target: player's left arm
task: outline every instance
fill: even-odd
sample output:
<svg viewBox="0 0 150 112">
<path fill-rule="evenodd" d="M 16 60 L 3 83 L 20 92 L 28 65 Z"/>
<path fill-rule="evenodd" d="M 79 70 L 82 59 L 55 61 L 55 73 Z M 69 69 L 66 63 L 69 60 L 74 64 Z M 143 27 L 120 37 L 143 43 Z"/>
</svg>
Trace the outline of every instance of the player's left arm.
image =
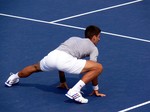
<svg viewBox="0 0 150 112">
<path fill-rule="evenodd" d="M 98 77 L 96 77 L 96 78 L 92 80 L 93 90 L 91 94 L 90 93 L 91 96 L 94 95 L 101 97 L 107 96 L 104 94 L 99 92 L 98 79 Z"/>
<path fill-rule="evenodd" d="M 93 90 L 91 94 L 89 95 L 93 95 L 100 96 L 101 97 L 106 96 L 106 95 L 99 92 L 98 79 L 98 77 L 96 77 L 96 78 L 92 80 Z M 96 48 L 93 50 L 92 51 L 90 55 L 90 60 L 92 60 L 96 62 L 97 62 L 97 58 L 99 54 L 98 49 Z"/>
</svg>

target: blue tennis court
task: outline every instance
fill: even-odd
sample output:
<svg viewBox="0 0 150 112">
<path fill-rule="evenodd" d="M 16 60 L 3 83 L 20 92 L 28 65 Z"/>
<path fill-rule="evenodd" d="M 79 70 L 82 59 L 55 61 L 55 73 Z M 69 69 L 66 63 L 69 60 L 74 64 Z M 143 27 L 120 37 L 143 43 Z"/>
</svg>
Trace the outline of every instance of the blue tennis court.
<svg viewBox="0 0 150 112">
<path fill-rule="evenodd" d="M 0 112 L 11 112 L 9 111 L 18 112 L 129 112 L 149 112 L 150 110 L 150 48 L 150 6 L 150 0 L 117 0 L 113 1 L 103 0 L 98 1 L 96 0 L 79 0 L 73 1 L 65 0 L 61 1 L 51 0 L 0 0 L 0 64 L 1 62 L 0 71 Z M 103 64 L 104 70 L 99 79 L 99 85 L 101 92 L 106 94 L 106 97 L 89 96 L 92 90 L 92 87 L 90 83 L 83 88 L 84 96 L 89 99 L 89 103 L 85 104 L 79 104 L 69 99 L 64 95 L 68 90 L 59 89 L 56 87 L 59 83 L 58 71 L 38 73 L 31 76 L 25 79 L 21 79 L 19 83 L 11 88 L 5 87 L 4 83 L 7 79 L 11 71 L 15 73 L 28 65 L 36 63 L 65 40 L 72 36 L 77 36 L 84 37 L 84 29 L 89 25 L 94 25 L 98 26 L 102 29 L 101 40 L 98 45 L 100 56 L 99 54 L 98 61 Z M 82 75 L 66 74 L 67 82 L 70 88 L 80 79 Z"/>
</svg>

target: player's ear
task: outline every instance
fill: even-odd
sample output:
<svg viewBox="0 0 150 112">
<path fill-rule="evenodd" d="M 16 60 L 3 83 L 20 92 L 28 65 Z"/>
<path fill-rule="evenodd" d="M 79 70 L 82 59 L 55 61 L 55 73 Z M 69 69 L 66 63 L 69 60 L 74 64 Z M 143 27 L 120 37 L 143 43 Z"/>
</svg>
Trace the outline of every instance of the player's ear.
<svg viewBox="0 0 150 112">
<path fill-rule="evenodd" d="M 92 42 L 95 43 L 95 39 L 96 39 L 94 35 L 91 39 Z"/>
<path fill-rule="evenodd" d="M 97 37 L 96 36 L 95 34 L 92 38 L 93 38 L 93 41 L 95 41 Z"/>
<path fill-rule="evenodd" d="M 92 43 L 94 40 L 94 35 L 91 39 Z"/>
</svg>

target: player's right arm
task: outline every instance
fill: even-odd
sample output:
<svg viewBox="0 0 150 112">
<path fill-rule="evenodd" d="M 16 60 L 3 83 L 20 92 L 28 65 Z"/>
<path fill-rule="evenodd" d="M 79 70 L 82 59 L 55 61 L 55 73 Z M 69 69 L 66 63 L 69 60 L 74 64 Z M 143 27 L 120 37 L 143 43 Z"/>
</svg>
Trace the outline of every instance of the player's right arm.
<svg viewBox="0 0 150 112">
<path fill-rule="evenodd" d="M 63 71 L 59 71 L 59 76 L 60 84 L 56 87 L 62 88 L 69 89 L 68 84 L 67 86 L 65 74 Z"/>
</svg>

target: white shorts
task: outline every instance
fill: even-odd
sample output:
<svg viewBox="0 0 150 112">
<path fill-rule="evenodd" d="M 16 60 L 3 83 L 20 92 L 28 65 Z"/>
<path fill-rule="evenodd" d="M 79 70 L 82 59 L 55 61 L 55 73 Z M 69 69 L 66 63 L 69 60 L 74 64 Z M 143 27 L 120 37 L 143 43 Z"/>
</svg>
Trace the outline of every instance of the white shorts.
<svg viewBox="0 0 150 112">
<path fill-rule="evenodd" d="M 63 51 L 57 50 L 55 50 L 51 52 L 40 61 L 40 67 L 42 71 L 49 71 L 57 69 L 61 71 L 63 71 L 69 73 L 76 74 L 80 74 L 86 63 L 86 60 L 80 59 L 78 59 Z"/>
</svg>

